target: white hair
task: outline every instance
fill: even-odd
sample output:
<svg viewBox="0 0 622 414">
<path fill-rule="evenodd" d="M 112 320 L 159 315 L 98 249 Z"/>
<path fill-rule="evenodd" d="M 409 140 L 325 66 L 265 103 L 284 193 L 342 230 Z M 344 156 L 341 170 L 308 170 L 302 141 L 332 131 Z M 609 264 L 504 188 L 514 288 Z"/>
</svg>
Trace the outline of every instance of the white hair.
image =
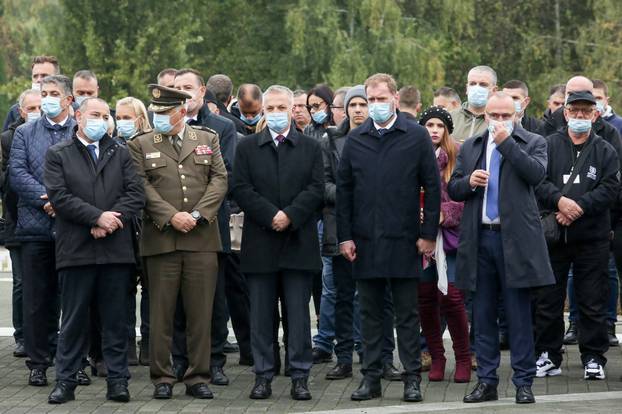
<svg viewBox="0 0 622 414">
<path fill-rule="evenodd" d="M 271 94 L 283 94 L 287 96 L 288 98 L 289 105 L 293 107 L 294 95 L 292 91 L 288 88 L 284 86 L 280 85 L 272 85 L 267 88 L 263 94 L 263 99 L 265 103 L 265 101 L 267 96 Z"/>
<path fill-rule="evenodd" d="M 18 102 L 19 107 L 23 109 L 24 105 L 24 100 L 25 100 L 27 96 L 34 95 L 40 96 L 41 92 L 38 90 L 33 89 L 29 89 L 24 91 L 19 95 Z"/>
</svg>

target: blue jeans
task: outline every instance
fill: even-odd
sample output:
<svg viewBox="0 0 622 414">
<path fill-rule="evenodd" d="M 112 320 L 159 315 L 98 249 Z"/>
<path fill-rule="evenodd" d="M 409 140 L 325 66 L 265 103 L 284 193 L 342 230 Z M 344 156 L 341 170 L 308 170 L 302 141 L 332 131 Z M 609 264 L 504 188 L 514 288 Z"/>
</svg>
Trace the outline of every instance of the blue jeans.
<svg viewBox="0 0 622 414">
<path fill-rule="evenodd" d="M 333 270 L 333 257 L 322 256 L 323 269 L 322 274 L 322 293 L 320 305 L 319 326 L 318 333 L 313 338 L 313 345 L 325 352 L 333 353 L 335 334 L 335 314 L 336 292 Z"/>
<path fill-rule="evenodd" d="M 613 254 L 610 254 L 609 263 L 608 262 L 609 297 L 607 303 L 607 321 L 614 324 L 617 320 L 617 307 L 619 283 L 616 266 Z M 568 276 L 568 289 L 569 311 L 569 320 L 576 323 L 578 316 L 578 310 L 575 298 L 573 278 L 571 269 Z"/>
</svg>

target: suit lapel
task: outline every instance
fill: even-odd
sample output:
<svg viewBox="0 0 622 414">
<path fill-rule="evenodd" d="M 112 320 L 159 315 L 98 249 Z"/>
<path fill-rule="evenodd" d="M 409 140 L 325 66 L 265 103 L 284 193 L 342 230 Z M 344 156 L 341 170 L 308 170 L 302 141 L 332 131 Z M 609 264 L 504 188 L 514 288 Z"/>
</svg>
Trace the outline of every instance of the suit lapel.
<svg viewBox="0 0 622 414">
<path fill-rule="evenodd" d="M 190 155 L 194 151 L 198 144 L 198 137 L 196 131 L 189 126 L 186 126 L 184 133 L 183 141 L 182 146 L 179 157 L 179 162 L 181 162 Z"/>
<path fill-rule="evenodd" d="M 98 161 L 96 165 L 96 175 L 100 174 L 104 167 L 111 158 L 116 150 L 114 141 L 106 139 L 104 145 L 100 145 L 99 152 L 99 156 Z"/>
<path fill-rule="evenodd" d="M 168 136 L 161 134 L 156 134 L 153 138 L 153 146 L 163 153 L 167 155 L 173 159 L 177 161 L 179 158 L 179 156 L 171 144 Z"/>
</svg>

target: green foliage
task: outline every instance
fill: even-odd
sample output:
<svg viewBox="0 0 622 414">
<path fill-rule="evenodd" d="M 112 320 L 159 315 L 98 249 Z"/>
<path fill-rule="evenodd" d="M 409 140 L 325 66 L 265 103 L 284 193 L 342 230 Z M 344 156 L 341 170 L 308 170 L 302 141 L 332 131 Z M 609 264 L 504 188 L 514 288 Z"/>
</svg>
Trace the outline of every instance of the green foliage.
<svg viewBox="0 0 622 414">
<path fill-rule="evenodd" d="M 421 89 L 424 105 L 430 104 L 433 91 L 440 86 L 452 86 L 464 95 L 467 70 L 480 63 L 490 65 L 498 72 L 500 85 L 509 79 L 520 79 L 529 83 L 533 112 L 542 113 L 550 85 L 564 82 L 572 74 L 581 73 L 602 79 L 609 84 L 613 107 L 622 107 L 620 70 L 622 63 L 622 2 L 615 0 L 418 0 L 287 0 L 276 2 L 265 0 L 180 0 L 169 2 L 152 0 L 0 0 L 0 114 L 4 114 L 22 90 L 30 85 L 29 71 L 31 57 L 38 54 L 54 54 L 60 59 L 62 72 L 70 76 L 77 70 L 88 68 L 98 75 L 102 96 L 113 104 L 119 98 L 130 95 L 147 100 L 147 84 L 154 82 L 158 72 L 165 67 L 195 67 L 207 77 L 215 73 L 227 73 L 235 83 L 252 82 L 264 87 L 277 82 L 295 88 L 308 88 L 317 83 L 327 83 L 334 88 L 361 83 L 373 72 L 386 72 L 394 75 L 400 85 L 413 84 Z"/>
</svg>

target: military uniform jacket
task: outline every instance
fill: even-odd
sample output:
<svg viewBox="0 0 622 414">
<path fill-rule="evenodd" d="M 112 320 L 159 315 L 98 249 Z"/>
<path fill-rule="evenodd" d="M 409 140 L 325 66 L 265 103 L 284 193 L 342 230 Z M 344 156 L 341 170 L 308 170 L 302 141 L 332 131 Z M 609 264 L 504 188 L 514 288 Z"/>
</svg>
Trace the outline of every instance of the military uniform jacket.
<svg viewBox="0 0 622 414">
<path fill-rule="evenodd" d="M 216 216 L 227 191 L 227 173 L 220 151 L 218 134 L 208 129 L 199 129 L 186 125 L 183 138 L 182 147 L 178 155 L 167 135 L 151 132 L 135 137 L 128 145 L 137 167 L 138 174 L 143 180 L 146 197 L 146 205 L 143 215 L 143 231 L 140 244 L 142 256 L 149 256 L 178 251 L 192 251 L 213 252 L 221 250 L 221 244 Z M 177 231 L 170 223 L 171 218 L 179 211 L 190 212 L 198 210 L 203 218 L 192 231 L 185 233 Z"/>
</svg>

